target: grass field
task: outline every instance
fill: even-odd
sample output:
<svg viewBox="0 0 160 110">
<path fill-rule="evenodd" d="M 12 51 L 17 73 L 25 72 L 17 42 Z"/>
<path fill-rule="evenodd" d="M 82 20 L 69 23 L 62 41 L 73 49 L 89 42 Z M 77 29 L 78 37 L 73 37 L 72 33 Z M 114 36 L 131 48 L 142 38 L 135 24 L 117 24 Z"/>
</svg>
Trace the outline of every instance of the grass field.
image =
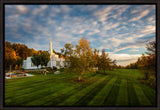
<svg viewBox="0 0 160 110">
<path fill-rule="evenodd" d="M 89 74 L 83 75 L 84 82 L 74 82 L 79 77 L 75 74 L 66 74 L 66 73 L 54 75 L 55 74 L 40 75 L 36 75 L 32 77 L 9 79 L 5 81 L 5 106 L 156 106 L 156 91 L 153 89 L 145 85 L 139 83 L 137 79 L 138 77 L 142 77 L 138 70 L 117 69 L 113 71 L 107 71 L 107 75 L 93 73 Z"/>
</svg>

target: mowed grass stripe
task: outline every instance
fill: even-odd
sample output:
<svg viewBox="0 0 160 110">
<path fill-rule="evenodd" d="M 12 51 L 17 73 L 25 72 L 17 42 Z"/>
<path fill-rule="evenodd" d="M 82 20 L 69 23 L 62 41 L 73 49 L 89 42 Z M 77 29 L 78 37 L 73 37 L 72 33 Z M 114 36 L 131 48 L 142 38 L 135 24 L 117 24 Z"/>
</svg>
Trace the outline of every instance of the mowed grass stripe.
<svg viewBox="0 0 160 110">
<path fill-rule="evenodd" d="M 128 98 L 127 85 L 127 80 L 125 79 L 121 79 L 121 82 L 118 94 L 117 93 L 117 97 L 116 104 L 114 105 L 119 106 L 127 106 L 128 104 Z"/>
<path fill-rule="evenodd" d="M 100 83 L 106 79 L 106 77 L 104 77 L 99 79 L 97 80 L 99 81 L 95 82 L 87 87 L 82 89 L 82 90 L 76 93 L 67 99 L 63 102 L 57 105 L 69 106 L 73 105 L 73 104 L 79 100 L 80 100 L 81 96 L 82 98 L 87 92 L 88 94 L 88 91 L 92 90 L 94 88 Z"/>
<path fill-rule="evenodd" d="M 117 93 L 118 95 L 119 88 L 121 81 L 122 80 L 118 78 L 113 85 L 112 88 L 104 101 L 105 102 L 101 105 L 106 106 L 114 106 L 117 98 Z"/>
<path fill-rule="evenodd" d="M 150 88 L 145 85 L 140 84 L 139 86 L 142 88 L 143 92 L 148 99 L 152 105 L 152 106 L 156 106 L 156 91 L 154 89 Z"/>
<path fill-rule="evenodd" d="M 78 105 L 83 106 L 88 104 L 98 93 L 107 83 L 111 78 L 112 77 L 107 77 L 105 80 L 100 83 L 94 88 L 91 90 L 87 92 L 89 93 L 87 93 L 79 100 L 74 104 L 73 103 L 73 107 L 74 105 Z"/>
<path fill-rule="evenodd" d="M 32 87 L 33 87 L 41 83 L 45 83 L 49 81 L 50 82 L 51 81 L 55 82 L 55 80 L 58 81 L 59 79 L 58 78 L 60 77 L 55 77 L 54 73 L 53 75 L 43 76 L 45 75 L 41 76 L 37 75 L 37 76 L 30 77 L 30 80 L 29 78 L 29 77 L 28 77 L 20 79 L 19 78 L 17 79 L 8 79 L 8 81 L 9 82 L 5 83 L 5 87 L 7 88 L 7 90 L 13 89 L 12 90 L 24 89 L 27 87 L 25 86 Z M 66 77 L 61 77 L 62 80 L 68 78 Z M 16 81 L 13 83 L 11 82 Z M 23 81 L 21 80 L 23 79 Z M 16 87 L 13 87 L 14 86 Z"/>
<path fill-rule="evenodd" d="M 140 105 L 139 101 L 137 97 L 137 95 L 135 91 L 135 88 L 133 86 L 133 81 L 131 80 L 127 80 L 128 92 L 128 103 L 129 101 L 128 106 L 139 106 Z"/>
<path fill-rule="evenodd" d="M 46 97 L 46 95 L 40 97 L 36 99 L 33 100 L 35 101 L 31 101 L 23 105 L 27 106 L 29 105 L 32 106 L 38 106 L 51 105 L 49 106 L 53 105 L 52 106 L 56 105 L 57 102 L 56 99 L 61 99 L 57 96 L 63 95 L 64 92 L 70 92 L 68 91 L 73 90 L 74 87 L 72 86 L 65 88 L 59 91 L 58 89 L 57 91 L 50 93 L 48 93 Z M 42 101 L 43 100 L 45 101 Z"/>
<path fill-rule="evenodd" d="M 46 85 L 44 86 L 46 87 L 42 86 L 39 85 L 39 89 L 35 91 L 28 94 L 26 94 L 19 96 L 11 98 L 8 100 L 6 99 L 5 101 L 7 106 L 8 105 L 12 105 L 10 106 L 14 105 L 12 106 L 17 105 L 23 105 L 23 104 L 33 100 L 38 99 L 41 97 L 45 96 L 46 94 L 47 93 L 52 92 L 52 93 L 57 91 L 61 88 L 58 87 L 65 84 L 54 85 L 52 88 L 48 88 L 51 87 L 52 84 L 48 84 Z"/>
<path fill-rule="evenodd" d="M 58 78 L 56 77 L 54 76 L 56 75 L 49 75 L 47 76 L 39 77 L 41 76 L 33 76 L 38 78 L 35 78 L 31 77 L 32 80 L 34 79 L 38 79 L 38 81 L 35 81 L 37 83 L 32 83 L 33 81 L 28 81 L 28 79 L 23 79 L 26 81 L 20 84 L 22 85 L 17 85 L 17 84 L 18 83 L 14 83 L 12 84 L 16 84 L 16 86 L 15 85 L 10 87 L 13 87 L 11 88 L 7 87 L 9 86 L 5 86 L 5 91 L 13 91 L 11 92 L 7 92 L 7 94 L 5 94 L 5 99 L 7 99 L 17 96 L 15 97 L 21 96 L 26 94 L 30 94 L 30 93 L 34 92 L 39 89 L 39 86 L 41 86 L 45 87 L 45 85 L 52 83 L 53 85 L 58 82 L 56 81 L 59 80 L 59 76 Z M 59 82 L 64 80 L 68 78 L 66 77 L 62 76 L 64 77 L 60 77 L 61 79 Z M 90 77 L 90 75 L 88 75 L 86 76 L 84 77 L 86 78 Z M 12 80 L 16 80 L 17 82 L 17 79 L 10 79 Z M 95 76 L 95 74 L 94 74 L 91 76 Z M 11 83 L 7 84 L 9 83 L 6 84 L 8 85 Z M 66 73 L 65 76 L 67 76 Z"/>
<path fill-rule="evenodd" d="M 11 98 L 15 96 L 17 97 L 20 96 L 27 94 L 29 94 L 36 91 L 41 88 L 44 87 L 49 83 L 51 83 L 51 81 L 46 81 L 38 83 L 30 85 L 29 85 L 25 83 L 25 84 L 22 85 L 24 86 L 18 86 L 16 87 L 19 89 L 15 90 L 16 86 L 15 89 L 13 86 L 12 88 L 14 89 L 8 89 L 10 90 L 6 89 L 5 91 L 13 91 L 11 92 L 7 92 L 7 94 L 5 94 L 5 97 L 6 99 Z"/>
<path fill-rule="evenodd" d="M 98 106 L 102 105 L 106 97 L 104 96 L 107 96 L 109 93 L 113 85 L 117 78 L 118 77 L 113 76 L 115 77 L 110 77 L 110 81 L 109 79 L 108 83 L 106 83 L 105 87 L 99 91 L 97 95 L 90 101 L 88 105 L 92 106 L 96 106 L 100 105 Z"/>
<path fill-rule="evenodd" d="M 32 106 L 36 105 L 40 105 L 43 106 L 41 105 L 48 106 L 46 105 L 51 106 L 55 106 L 59 103 L 60 103 L 69 97 L 73 94 L 84 88 L 90 84 L 87 84 L 81 85 L 77 83 L 78 84 L 73 86 L 69 86 L 61 87 L 63 88 L 58 91 L 54 93 L 48 94 L 47 95 L 47 96 L 42 97 L 38 100 L 31 101 L 32 102 L 30 102 L 24 105 L 32 105 Z M 93 77 L 89 78 L 92 80 L 96 79 L 96 77 L 94 74 Z M 41 100 L 45 100 L 45 102 L 41 101 L 38 101 Z"/>
<path fill-rule="evenodd" d="M 133 85 L 135 89 L 135 91 L 137 95 L 138 99 L 140 103 L 140 105 L 144 106 L 148 105 L 146 106 L 151 106 L 152 105 L 148 99 L 143 92 L 142 88 L 138 85 L 140 84 L 133 84 Z"/>
</svg>

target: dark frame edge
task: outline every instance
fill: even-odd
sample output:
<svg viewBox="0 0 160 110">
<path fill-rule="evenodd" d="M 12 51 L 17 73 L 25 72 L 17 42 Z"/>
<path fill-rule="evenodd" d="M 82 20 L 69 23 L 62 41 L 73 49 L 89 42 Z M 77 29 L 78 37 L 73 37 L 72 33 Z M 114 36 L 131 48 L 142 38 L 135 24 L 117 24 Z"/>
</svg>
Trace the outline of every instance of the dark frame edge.
<svg viewBox="0 0 160 110">
<path fill-rule="evenodd" d="M 147 3 L 147 4 L 150 3 L 157 3 L 157 0 L 0 0 L 4 2 L 2 3 L 10 3 L 8 4 L 12 3 L 10 4 L 15 3 L 22 3 L 20 4 L 24 3 L 22 4 L 30 3 L 34 3 L 34 4 L 38 3 L 43 4 L 47 3 L 62 4 L 99 4 L 112 3 L 110 4 L 114 3 L 112 4 L 118 3 L 122 3 L 126 4 L 131 3 L 144 3 L 142 4 Z"/>
<path fill-rule="evenodd" d="M 4 65 L 3 67 L 4 59 L 4 40 L 5 42 L 4 33 L 4 16 L 3 18 L 4 12 L 4 4 L 17 4 L 34 3 L 38 2 L 38 0 L 32 1 L 34 0 L 27 0 L 29 1 L 23 0 L 13 0 L 15 1 L 7 0 L 0 0 L 0 39 L 0 78 L 0 110 L 4 110 L 2 109 L 9 110 L 26 110 L 30 109 L 47 110 L 53 109 L 56 110 L 64 110 L 68 109 L 75 110 L 160 110 L 160 66 L 157 66 L 157 87 L 157 106 L 155 107 L 116 107 L 44 107 L 46 108 L 42 107 L 4 107 L 4 86 Z M 106 0 L 99 1 L 97 0 L 92 0 L 91 4 L 93 3 L 97 4 L 113 3 L 113 4 L 118 2 L 116 1 L 118 1 L 123 4 L 128 3 L 126 4 L 134 3 L 132 4 L 137 3 L 148 4 L 148 3 L 152 4 L 152 3 L 157 5 L 156 8 L 156 33 L 157 51 L 156 50 L 157 57 L 157 65 L 160 65 L 160 42 L 160 31 L 157 30 L 160 30 L 160 19 L 157 18 L 160 18 L 160 0 L 133 0 L 135 1 L 129 0 L 120 0 L 122 1 L 116 0 L 110 0 L 106 2 Z M 67 1 L 59 0 L 41 0 L 40 4 L 50 3 L 61 4 L 65 3 L 70 4 L 70 3 L 73 4 L 90 3 L 90 0 L 76 0 L 78 1 L 70 0 L 65 0 Z"/>
</svg>

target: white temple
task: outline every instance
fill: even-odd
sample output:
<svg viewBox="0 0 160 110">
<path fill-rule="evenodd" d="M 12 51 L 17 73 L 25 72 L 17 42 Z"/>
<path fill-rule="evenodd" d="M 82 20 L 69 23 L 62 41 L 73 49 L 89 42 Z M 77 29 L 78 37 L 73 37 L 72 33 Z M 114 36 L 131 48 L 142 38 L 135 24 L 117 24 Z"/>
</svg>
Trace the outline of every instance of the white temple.
<svg viewBox="0 0 160 110">
<path fill-rule="evenodd" d="M 52 67 L 50 68 L 57 67 L 59 70 L 59 68 L 63 68 L 66 64 L 67 62 L 64 61 L 66 60 L 62 58 L 58 58 L 60 57 L 54 53 L 53 54 L 52 46 L 52 42 L 50 37 L 50 46 L 49 50 L 50 56 L 50 60 L 47 65 L 47 67 Z M 23 66 L 21 66 L 25 69 L 37 69 L 37 66 L 34 65 L 31 60 L 31 57 L 27 57 L 27 59 L 23 61 Z M 41 66 L 38 66 L 38 68 L 41 68 Z"/>
</svg>

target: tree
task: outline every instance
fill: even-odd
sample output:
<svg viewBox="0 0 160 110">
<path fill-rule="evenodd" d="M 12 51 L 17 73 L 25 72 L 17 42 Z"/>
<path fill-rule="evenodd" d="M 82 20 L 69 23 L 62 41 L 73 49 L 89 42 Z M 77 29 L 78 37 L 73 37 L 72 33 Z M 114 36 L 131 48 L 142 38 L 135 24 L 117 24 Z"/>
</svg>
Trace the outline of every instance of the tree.
<svg viewBox="0 0 160 110">
<path fill-rule="evenodd" d="M 12 49 L 13 46 L 12 45 L 9 41 L 5 41 L 5 47 L 6 47 L 10 49 Z"/>
<path fill-rule="evenodd" d="M 16 65 L 15 68 L 16 71 L 15 71 L 17 74 L 18 66 L 18 65 Z"/>
<path fill-rule="evenodd" d="M 102 49 L 102 53 L 100 57 L 99 58 L 98 65 L 100 69 L 104 71 L 104 75 L 105 74 L 105 70 L 109 69 L 108 70 L 110 69 L 111 60 L 108 56 L 108 54 L 106 54 L 104 49 Z"/>
<path fill-rule="evenodd" d="M 16 60 L 16 63 L 18 66 L 23 65 L 23 59 L 22 58 L 18 56 Z"/>
<path fill-rule="evenodd" d="M 13 68 L 15 66 L 17 57 L 16 53 L 12 48 L 8 48 L 5 44 L 5 68 L 8 69 L 9 69 L 10 64 Z"/>
<path fill-rule="evenodd" d="M 50 59 L 50 54 L 46 51 L 42 51 L 40 56 L 41 58 L 41 66 L 45 66 L 46 67 Z"/>
<path fill-rule="evenodd" d="M 95 49 L 94 48 L 93 57 L 93 63 L 95 67 L 98 67 L 99 54 L 99 50 Z"/>
<path fill-rule="evenodd" d="M 69 57 L 73 54 L 73 51 L 74 45 L 69 43 L 67 43 L 63 46 L 66 48 L 61 49 L 61 53 L 64 54 L 65 58 L 66 56 Z"/>
<path fill-rule="evenodd" d="M 139 70 L 140 68 L 141 73 L 144 74 L 144 77 L 148 84 L 149 86 L 150 84 L 150 86 L 155 88 L 156 86 L 156 42 L 149 42 L 149 44 L 147 44 L 146 49 L 147 47 L 147 51 L 146 54 L 148 55 L 141 54 L 143 55 L 139 58 L 138 59 L 137 63 L 138 67 Z"/>
<path fill-rule="evenodd" d="M 28 57 L 33 56 L 37 51 L 32 48 L 30 49 L 28 49 Z"/>
<path fill-rule="evenodd" d="M 93 67 L 91 66 L 92 58 L 92 50 L 89 45 L 89 43 L 83 36 L 77 45 L 76 44 L 76 49 L 73 51 L 71 50 L 72 48 L 67 51 L 68 56 L 69 54 L 70 64 L 69 69 L 73 72 L 77 73 L 78 74 L 79 74 L 78 80 L 80 80 L 78 81 L 82 80 L 82 75 L 86 73 L 88 73 L 93 70 L 92 69 Z M 69 47 L 72 45 L 67 45 L 67 47 Z"/>
<path fill-rule="evenodd" d="M 19 56 L 25 60 L 29 55 L 27 54 L 30 52 L 31 52 L 25 44 L 15 43 L 14 43 L 12 47 L 13 47 L 13 48 L 17 54 Z"/>
<path fill-rule="evenodd" d="M 117 68 L 116 61 L 117 60 L 112 60 L 114 61 L 111 61 L 110 69 L 112 70 L 116 68 Z"/>
<path fill-rule="evenodd" d="M 19 68 L 19 72 L 21 70 L 23 63 L 23 59 L 22 58 L 18 56 L 16 62 L 16 66 L 17 64 Z"/>
<path fill-rule="evenodd" d="M 156 77 L 156 73 L 155 75 L 156 71 L 155 69 L 156 65 L 156 53 L 155 55 L 156 51 L 156 42 L 149 42 L 146 47 L 147 49 L 146 55 L 147 53 L 146 57 L 143 53 L 142 55 L 139 59 L 138 57 L 137 65 L 138 63 L 138 68 L 142 71 L 144 72 L 141 72 L 145 75 L 145 79 L 148 80 L 151 74 L 152 75 L 155 77 Z"/>
<path fill-rule="evenodd" d="M 156 43 L 154 40 L 153 42 L 149 42 L 149 43 L 146 47 L 148 51 L 148 52 L 145 53 L 148 55 L 148 66 L 150 70 L 155 71 L 156 71 L 155 68 L 156 70 L 155 66 L 156 68 Z"/>
<path fill-rule="evenodd" d="M 34 54 L 31 59 L 32 63 L 37 66 L 37 70 L 38 68 L 38 67 L 41 63 L 41 59 L 40 52 L 38 52 Z"/>
</svg>

